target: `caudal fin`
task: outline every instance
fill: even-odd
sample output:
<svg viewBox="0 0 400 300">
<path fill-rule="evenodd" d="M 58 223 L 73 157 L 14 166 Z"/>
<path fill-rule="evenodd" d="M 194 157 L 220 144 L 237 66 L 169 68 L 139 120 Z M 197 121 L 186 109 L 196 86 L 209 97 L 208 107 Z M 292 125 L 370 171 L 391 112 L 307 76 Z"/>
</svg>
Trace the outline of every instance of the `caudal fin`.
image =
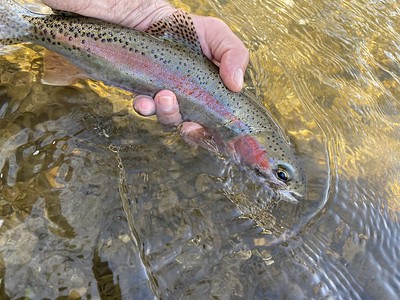
<svg viewBox="0 0 400 300">
<path fill-rule="evenodd" d="M 0 44 L 5 44 L 1 40 L 6 40 L 22 38 L 30 33 L 30 29 L 31 25 L 23 16 L 37 16 L 37 15 L 21 5 L 11 0 L 0 0 L 0 40 Z"/>
</svg>

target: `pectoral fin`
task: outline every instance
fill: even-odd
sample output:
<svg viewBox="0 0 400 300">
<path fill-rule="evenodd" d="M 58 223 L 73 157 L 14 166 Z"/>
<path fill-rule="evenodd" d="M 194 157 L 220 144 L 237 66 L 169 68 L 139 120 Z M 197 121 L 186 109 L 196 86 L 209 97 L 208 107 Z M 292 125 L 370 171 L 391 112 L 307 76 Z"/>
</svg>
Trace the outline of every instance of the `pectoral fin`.
<svg viewBox="0 0 400 300">
<path fill-rule="evenodd" d="M 183 139 L 189 144 L 193 146 L 197 145 L 202 147 L 209 151 L 219 153 L 220 151 L 214 136 L 202 126 L 196 123 L 192 122 L 185 122 L 180 125 L 180 131 Z"/>
</svg>

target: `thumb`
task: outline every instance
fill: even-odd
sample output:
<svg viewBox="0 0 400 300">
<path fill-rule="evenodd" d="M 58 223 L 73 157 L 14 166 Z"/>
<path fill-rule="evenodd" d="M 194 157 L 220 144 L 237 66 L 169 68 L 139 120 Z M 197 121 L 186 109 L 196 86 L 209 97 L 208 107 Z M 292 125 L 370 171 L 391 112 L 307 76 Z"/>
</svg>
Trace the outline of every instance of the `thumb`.
<svg viewBox="0 0 400 300">
<path fill-rule="evenodd" d="M 223 54 L 221 58 L 220 67 L 220 75 L 224 83 L 230 90 L 234 92 L 239 92 L 242 88 L 244 79 L 244 73 L 246 69 L 248 63 L 249 57 L 247 49 L 233 48 L 227 50 Z"/>
<path fill-rule="evenodd" d="M 222 20 L 211 17 L 207 17 L 192 15 L 192 17 L 204 54 L 213 61 L 220 67 L 220 75 L 225 85 L 231 90 L 238 93 L 241 89 L 243 84 L 243 77 L 249 61 L 249 52 L 243 43 Z"/>
</svg>

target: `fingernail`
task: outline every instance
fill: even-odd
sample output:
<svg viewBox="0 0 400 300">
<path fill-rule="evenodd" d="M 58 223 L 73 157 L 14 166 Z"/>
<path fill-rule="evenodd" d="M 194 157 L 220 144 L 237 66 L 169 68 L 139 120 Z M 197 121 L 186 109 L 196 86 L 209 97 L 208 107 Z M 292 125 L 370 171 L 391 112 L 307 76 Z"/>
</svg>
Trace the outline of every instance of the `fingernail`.
<svg viewBox="0 0 400 300">
<path fill-rule="evenodd" d="M 159 99 L 159 103 L 164 111 L 168 111 L 172 109 L 174 105 L 174 98 L 169 96 L 160 96 Z"/>
<path fill-rule="evenodd" d="M 243 72 L 241 68 L 237 68 L 234 74 L 234 80 L 237 85 L 241 88 L 242 88 L 243 84 L 243 76 L 244 76 Z"/>
<path fill-rule="evenodd" d="M 148 96 L 141 95 L 134 97 L 133 106 L 135 110 L 135 111 L 144 116 L 149 116 L 155 114 L 155 106 L 152 98 Z"/>
</svg>

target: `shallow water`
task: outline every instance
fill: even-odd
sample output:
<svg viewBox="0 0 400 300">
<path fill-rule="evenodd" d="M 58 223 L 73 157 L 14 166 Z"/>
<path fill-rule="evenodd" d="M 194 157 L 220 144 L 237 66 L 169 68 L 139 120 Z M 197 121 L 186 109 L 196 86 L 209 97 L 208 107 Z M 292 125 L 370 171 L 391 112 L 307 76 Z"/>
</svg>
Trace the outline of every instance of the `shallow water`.
<svg viewBox="0 0 400 300">
<path fill-rule="evenodd" d="M 139 117 L 131 110 L 131 94 L 88 80 L 60 87 L 42 84 L 44 48 L 25 44 L 3 50 L 0 57 L 0 233 L 1 297 L 55 298 L 61 296 L 92 298 L 212 298 L 295 298 L 395 299 L 400 288 L 399 212 L 400 206 L 400 34 L 400 5 L 395 1 L 290 1 L 198 1 L 177 4 L 197 13 L 216 16 L 226 21 L 244 41 L 251 51 L 251 63 L 246 81 L 248 89 L 260 98 L 298 148 L 309 178 L 307 199 L 298 205 L 263 202 L 264 194 L 246 180 L 246 175 L 223 158 L 185 144 L 175 132 L 160 127 L 156 121 Z"/>
</svg>

